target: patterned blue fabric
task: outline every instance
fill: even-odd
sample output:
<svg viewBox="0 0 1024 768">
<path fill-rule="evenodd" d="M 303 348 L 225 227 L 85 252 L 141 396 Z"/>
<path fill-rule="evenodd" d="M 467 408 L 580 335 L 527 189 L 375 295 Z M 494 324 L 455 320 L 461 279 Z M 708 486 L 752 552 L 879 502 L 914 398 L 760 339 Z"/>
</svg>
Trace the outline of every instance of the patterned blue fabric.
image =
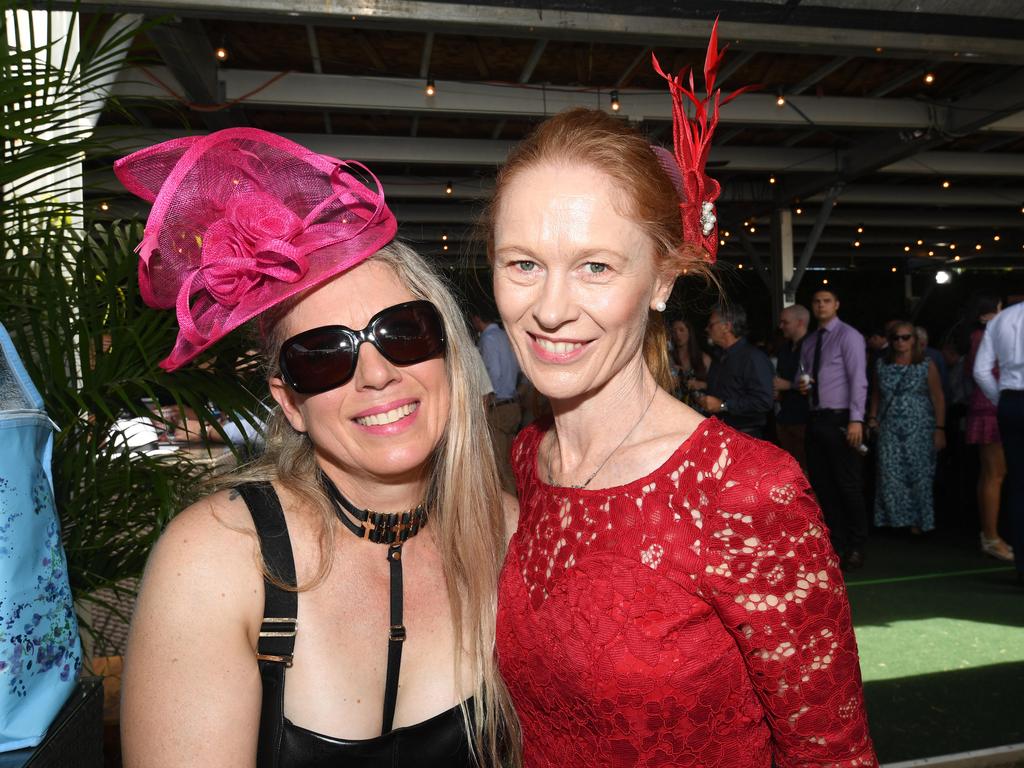
<svg viewBox="0 0 1024 768">
<path fill-rule="evenodd" d="M 41 397 L 24 370 L 6 330 L 0 324 L 0 752 L 36 746 L 75 686 L 81 661 L 81 648 L 52 490 L 51 461 L 53 425 L 43 410 Z"/>
<path fill-rule="evenodd" d="M 933 485 L 935 470 L 934 432 L 935 418 L 928 387 L 928 361 L 908 366 L 887 364 L 880 360 L 876 366 L 880 400 L 879 413 L 881 417 L 877 445 L 877 486 L 874 510 L 875 524 L 879 526 L 906 527 L 916 526 L 923 531 L 934 530 Z"/>
</svg>

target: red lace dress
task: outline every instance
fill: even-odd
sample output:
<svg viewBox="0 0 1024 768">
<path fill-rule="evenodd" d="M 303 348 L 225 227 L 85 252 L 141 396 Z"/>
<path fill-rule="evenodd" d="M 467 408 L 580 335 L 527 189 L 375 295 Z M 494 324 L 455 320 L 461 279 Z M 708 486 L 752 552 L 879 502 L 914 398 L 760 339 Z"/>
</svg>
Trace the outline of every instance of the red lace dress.
<svg viewBox="0 0 1024 768">
<path fill-rule="evenodd" d="M 526 768 L 612 766 L 702 766 L 706 768 L 789 766 L 877 766 L 864 710 L 859 665 L 845 589 L 821 516 L 798 465 L 783 451 L 708 419 L 656 472 L 626 485 L 597 491 L 551 487 L 536 474 L 538 445 L 549 424 L 524 429 L 512 450 L 522 512 L 500 579 L 497 636 L 499 664 L 522 722 Z"/>
</svg>

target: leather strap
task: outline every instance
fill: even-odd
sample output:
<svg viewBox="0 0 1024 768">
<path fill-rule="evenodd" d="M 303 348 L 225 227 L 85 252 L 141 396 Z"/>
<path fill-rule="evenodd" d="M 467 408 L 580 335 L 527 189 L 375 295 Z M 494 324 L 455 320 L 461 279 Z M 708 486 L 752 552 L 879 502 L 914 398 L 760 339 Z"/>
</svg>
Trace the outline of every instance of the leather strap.
<svg viewBox="0 0 1024 768">
<path fill-rule="evenodd" d="M 257 654 L 263 690 L 257 754 L 257 768 L 277 768 L 284 721 L 284 693 L 285 669 L 291 665 L 297 628 L 297 593 L 279 588 L 265 577 L 264 582 L 264 614 L 257 646 Z M 290 539 L 282 508 L 271 483 L 247 483 L 237 487 L 248 507 L 253 519 L 265 563 L 269 571 L 283 583 L 294 586 L 297 582 Z"/>
<path fill-rule="evenodd" d="M 402 542 L 388 546 L 388 555 L 390 574 L 390 624 L 386 678 L 383 711 L 382 736 L 392 731 L 397 698 L 403 645 L 406 638 L 406 632 L 403 622 L 403 593 Z"/>
</svg>

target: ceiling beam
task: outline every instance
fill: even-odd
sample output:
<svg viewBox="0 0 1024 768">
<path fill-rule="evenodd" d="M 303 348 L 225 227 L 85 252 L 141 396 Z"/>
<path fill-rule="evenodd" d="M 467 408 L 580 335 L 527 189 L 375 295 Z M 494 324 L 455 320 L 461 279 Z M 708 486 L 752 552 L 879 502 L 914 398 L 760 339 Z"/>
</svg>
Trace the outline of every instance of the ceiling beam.
<svg viewBox="0 0 1024 768">
<path fill-rule="evenodd" d="M 721 88 L 737 70 L 746 64 L 758 53 L 755 49 L 750 51 L 738 52 L 729 57 L 719 70 L 717 79 L 717 83 Z"/>
<path fill-rule="evenodd" d="M 950 105 L 944 130 L 954 136 L 959 136 L 975 132 L 1014 114 L 1024 110 L 1024 67 L 1013 72 L 1010 76 Z"/>
<path fill-rule="evenodd" d="M 520 84 L 527 84 L 531 78 L 536 67 L 539 63 L 547 44 L 547 40 L 542 39 L 535 42 L 531 51 L 520 73 L 518 80 Z M 490 137 L 495 140 L 500 137 L 506 123 L 506 119 L 502 119 L 497 122 Z"/>
<path fill-rule="evenodd" d="M 478 139 L 421 138 L 390 136 L 353 135 L 287 134 L 295 141 L 328 156 L 357 158 L 364 162 L 470 166 L 493 166 L 503 162 L 512 145 L 509 141 Z M 956 199 L 960 188 L 954 179 L 958 176 L 974 176 L 1024 178 L 1024 153 L 1007 154 L 933 151 L 899 161 L 879 170 L 884 173 L 954 178 L 951 189 L 943 189 L 936 183 L 932 188 L 914 187 L 915 192 L 940 205 Z M 719 145 L 711 149 L 710 162 L 730 172 L 765 173 L 826 173 L 837 171 L 836 157 L 832 151 Z M 106 128 L 101 131 L 106 138 L 118 138 L 118 149 L 138 148 L 160 139 L 186 135 L 185 131 L 160 131 Z M 904 189 L 896 185 L 892 190 Z"/>
<path fill-rule="evenodd" d="M 705 48 L 713 21 L 709 19 L 608 13 L 561 10 L 545 6 L 542 13 L 530 4 L 489 5 L 423 0 L 362 0 L 350 3 L 326 3 L 321 0 L 248 0 L 243 5 L 234 0 L 130 0 L 118 4 L 118 9 L 222 18 L 286 21 L 301 19 L 307 23 L 403 30 L 435 29 L 442 18 L 447 30 L 478 35 L 603 41 L 642 45 Z M 837 55 L 863 55 L 882 47 L 885 57 L 918 59 L 925 55 L 950 60 L 1024 64 L 1024 49 L 1018 38 L 925 33 L 882 29 L 818 27 L 793 24 L 732 21 L 723 17 L 718 25 L 721 39 L 735 41 L 735 48 Z M 109 0 L 80 0 L 83 9 L 109 8 Z M 72 6 L 71 0 L 60 0 L 54 6 Z"/>
<path fill-rule="evenodd" d="M 321 57 L 315 27 L 309 23 L 305 27 L 313 72 L 319 75 L 323 73 Z"/>
<path fill-rule="evenodd" d="M 278 72 L 230 69 L 218 73 L 228 100 L 245 97 L 245 104 L 257 107 L 349 110 L 363 112 L 423 112 L 439 115 L 474 115 L 484 117 L 518 117 L 541 118 L 572 106 L 593 107 L 593 93 L 573 88 L 521 88 L 489 83 L 437 81 L 437 94 L 427 98 L 420 79 L 351 76 L 292 72 L 271 83 Z M 937 117 L 944 119 L 946 109 L 911 99 L 868 99 L 864 98 L 797 96 L 788 101 L 795 109 L 779 109 L 774 94 L 747 94 L 723 108 L 719 117 L 722 124 L 738 123 L 806 128 L 808 121 L 814 125 L 859 129 L 928 129 Z M 626 90 L 619 93 L 622 108 L 619 114 L 633 121 L 656 120 L 671 121 L 671 102 L 662 91 Z M 166 100 L 170 97 L 136 68 L 123 71 L 113 90 L 118 97 Z M 992 130 L 1024 132 L 1024 111 L 998 118 L 989 126 Z M 150 70 L 163 79 L 174 80 L 172 72 L 158 67 Z"/>
<path fill-rule="evenodd" d="M 906 70 L 888 81 L 877 87 L 867 95 L 871 98 L 879 98 L 883 97 L 906 84 L 921 78 L 930 71 L 934 69 L 939 62 L 935 61 L 930 61 L 922 65 Z"/>
<path fill-rule="evenodd" d="M 817 69 L 793 87 L 785 89 L 786 95 L 798 95 L 815 86 L 822 80 L 830 75 L 850 61 L 854 56 L 842 56 L 836 58 Z"/>
<path fill-rule="evenodd" d="M 419 71 L 419 78 L 424 79 L 429 78 L 431 60 L 434 41 L 434 31 L 428 31 L 424 36 L 424 41 L 421 56 Z"/>
<path fill-rule="evenodd" d="M 841 154 L 840 169 L 837 173 L 820 175 L 809 180 L 786 184 L 779 192 L 779 200 L 807 196 L 830 188 L 839 183 L 844 184 L 948 142 L 956 137 L 969 134 L 1019 117 L 1024 106 L 1024 68 L 1020 68 L 1003 80 L 949 106 L 937 117 L 938 123 L 923 130 L 916 130 L 909 134 L 904 131 L 871 136 Z"/>
<path fill-rule="evenodd" d="M 634 58 L 617 80 L 614 87 L 618 89 L 627 87 L 639 68 L 644 62 L 649 61 L 652 50 L 650 47 L 644 47 Z"/>
<path fill-rule="evenodd" d="M 174 22 L 152 26 L 147 31 L 148 36 L 166 65 L 165 75 L 171 73 L 178 86 L 178 91 L 194 104 L 204 106 L 214 106 L 222 103 L 215 52 L 201 23 L 195 19 L 184 19 Z M 204 124 L 213 131 L 244 124 L 237 109 L 234 116 L 228 110 L 198 112 Z"/>
</svg>

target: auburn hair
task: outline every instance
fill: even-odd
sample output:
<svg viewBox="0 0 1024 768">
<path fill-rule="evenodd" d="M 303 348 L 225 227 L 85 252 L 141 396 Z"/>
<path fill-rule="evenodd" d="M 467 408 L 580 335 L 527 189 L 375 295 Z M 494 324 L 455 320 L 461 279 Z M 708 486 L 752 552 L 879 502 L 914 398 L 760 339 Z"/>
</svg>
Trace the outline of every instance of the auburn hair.
<svg viewBox="0 0 1024 768">
<path fill-rule="evenodd" d="M 494 264 L 494 221 L 503 196 L 512 180 L 522 172 L 544 165 L 586 165 L 608 175 L 619 194 L 615 203 L 618 213 L 636 223 L 650 239 L 656 270 L 671 281 L 682 274 L 711 275 L 699 244 L 684 242 L 680 211 L 680 195 L 647 139 L 626 122 L 599 110 L 574 108 L 560 113 L 540 124 L 530 135 L 515 146 L 497 175 L 493 198 L 484 216 L 488 259 Z M 670 391 L 672 386 L 665 325 L 661 313 L 650 310 L 644 335 L 643 352 L 648 367 L 658 383 Z"/>
</svg>

